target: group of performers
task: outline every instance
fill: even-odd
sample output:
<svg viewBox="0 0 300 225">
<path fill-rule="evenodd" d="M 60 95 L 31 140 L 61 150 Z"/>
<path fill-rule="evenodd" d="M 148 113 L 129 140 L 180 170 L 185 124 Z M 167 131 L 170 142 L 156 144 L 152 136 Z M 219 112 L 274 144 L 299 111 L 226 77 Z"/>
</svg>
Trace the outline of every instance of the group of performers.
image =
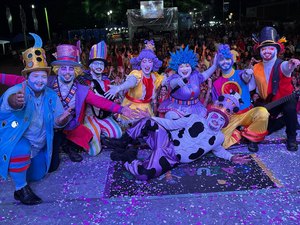
<svg viewBox="0 0 300 225">
<path fill-rule="evenodd" d="M 248 156 L 234 155 L 225 149 L 243 140 L 247 141 L 249 151 L 258 152 L 258 144 L 267 135 L 285 126 L 287 135 L 286 148 L 290 151 L 298 151 L 298 146 L 296 140 L 297 118 L 295 97 L 285 98 L 292 94 L 291 73 L 300 63 L 296 58 L 285 62 L 277 58 L 278 53 L 283 51 L 282 41 L 273 27 L 264 27 L 256 41 L 255 50 L 260 53 L 262 61 L 244 70 L 235 70 L 233 57 L 227 44 L 220 44 L 212 66 L 202 73 L 196 70 L 198 59 L 195 53 L 187 47 L 172 53 L 169 68 L 175 72 L 168 78 L 157 72 L 163 63 L 156 57 L 154 41 L 145 41 L 145 47 L 138 56 L 131 59 L 132 71 L 121 85 L 112 85 L 105 72 L 107 64 L 107 47 L 104 40 L 92 46 L 89 56 L 89 72 L 84 73 L 81 65 L 78 61 L 79 51 L 76 46 L 65 44 L 57 45 L 56 60 L 51 63 L 52 68 L 48 66 L 40 37 L 34 33 L 35 45 L 23 52 L 24 69 L 21 76 L 10 74 L 0 74 L 0 83 L 11 87 L 0 97 L 0 174 L 5 180 L 9 174 L 15 185 L 14 198 L 27 205 L 39 204 L 43 201 L 31 189 L 28 182 L 41 180 L 48 172 L 56 171 L 60 163 L 59 153 L 61 149 L 75 162 L 80 162 L 83 158 L 79 152 L 80 148 L 92 156 L 99 155 L 103 144 L 112 149 L 111 159 L 124 161 L 124 167 L 138 179 L 145 180 L 160 176 L 180 163 L 188 163 L 198 159 L 211 151 L 217 156 L 236 163 L 246 163 L 250 160 Z M 223 74 L 212 85 L 211 96 L 214 103 L 206 108 L 199 99 L 202 84 L 214 73 L 218 67 Z M 264 106 L 252 107 L 250 95 L 251 90 L 256 90 L 262 100 L 275 103 L 281 100 L 274 108 L 267 110 Z M 154 116 L 152 103 L 156 98 L 157 92 L 161 86 L 168 88 L 169 96 L 160 103 L 157 112 L 165 118 Z M 136 146 L 142 139 L 152 151 L 150 158 L 143 161 L 138 159 Z M 125 91 L 125 96 L 121 105 L 114 102 L 114 98 Z M 51 68 L 55 75 L 50 75 Z"/>
</svg>

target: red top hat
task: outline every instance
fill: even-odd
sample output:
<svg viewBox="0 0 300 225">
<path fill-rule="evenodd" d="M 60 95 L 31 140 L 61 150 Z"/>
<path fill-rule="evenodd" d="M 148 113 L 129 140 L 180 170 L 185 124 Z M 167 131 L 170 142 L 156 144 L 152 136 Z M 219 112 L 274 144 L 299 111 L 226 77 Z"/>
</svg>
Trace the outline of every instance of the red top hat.
<svg viewBox="0 0 300 225">
<path fill-rule="evenodd" d="M 56 58 L 57 60 L 52 62 L 51 65 L 54 66 L 59 66 L 64 65 L 81 67 L 82 66 L 79 62 L 79 51 L 76 46 L 68 44 L 64 44 L 62 45 L 58 45 L 57 47 Z"/>
</svg>

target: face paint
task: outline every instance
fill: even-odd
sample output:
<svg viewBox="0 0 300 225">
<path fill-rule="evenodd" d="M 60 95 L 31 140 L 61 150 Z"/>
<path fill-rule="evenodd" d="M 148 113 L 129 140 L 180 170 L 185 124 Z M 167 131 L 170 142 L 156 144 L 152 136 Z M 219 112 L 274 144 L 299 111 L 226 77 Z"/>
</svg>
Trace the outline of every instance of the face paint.
<svg viewBox="0 0 300 225">
<path fill-rule="evenodd" d="M 143 75 L 147 75 L 149 76 L 153 68 L 153 63 L 152 59 L 150 59 L 144 58 L 141 62 L 141 66 L 142 72 L 145 74 Z"/>
<path fill-rule="evenodd" d="M 189 77 L 190 73 L 191 75 L 192 70 L 191 66 L 188 64 L 180 64 L 178 68 L 178 73 L 180 76 L 184 78 Z"/>
<path fill-rule="evenodd" d="M 223 57 L 219 57 L 221 58 L 219 59 L 218 63 L 220 67 L 223 72 L 229 71 L 232 67 L 233 63 L 233 60 L 231 58 L 227 59 Z"/>
<path fill-rule="evenodd" d="M 95 60 L 97 61 L 93 61 L 90 65 L 91 73 L 97 75 L 95 76 L 99 76 L 103 73 L 105 66 L 104 62 L 99 60 Z"/>
<path fill-rule="evenodd" d="M 267 46 L 260 48 L 260 54 L 261 58 L 265 61 L 269 61 L 274 58 L 277 54 L 277 48 L 273 46 Z"/>
<path fill-rule="evenodd" d="M 75 70 L 73 66 L 68 66 L 64 65 L 60 67 L 58 71 L 58 75 L 60 79 L 63 83 L 69 83 L 74 80 L 75 76 Z"/>
<path fill-rule="evenodd" d="M 40 92 L 44 90 L 47 84 L 48 76 L 46 71 L 33 71 L 35 72 L 31 72 L 28 77 L 28 84 L 33 91 L 36 92 Z"/>
<path fill-rule="evenodd" d="M 220 114 L 216 112 L 211 112 L 208 114 L 207 121 L 209 126 L 211 130 L 216 131 L 218 131 L 222 129 L 225 123 L 225 118 Z"/>
</svg>

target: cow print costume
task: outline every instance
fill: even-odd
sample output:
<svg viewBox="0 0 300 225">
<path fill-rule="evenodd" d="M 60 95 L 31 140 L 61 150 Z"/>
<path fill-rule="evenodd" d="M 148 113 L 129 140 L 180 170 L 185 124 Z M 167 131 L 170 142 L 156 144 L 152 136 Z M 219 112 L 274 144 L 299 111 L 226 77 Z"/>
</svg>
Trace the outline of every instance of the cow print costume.
<svg viewBox="0 0 300 225">
<path fill-rule="evenodd" d="M 233 155 L 224 149 L 222 146 L 224 140 L 224 136 L 220 130 L 223 126 L 228 124 L 229 117 L 224 119 L 226 120 L 217 130 L 213 130 L 209 124 L 211 120 L 202 117 L 196 114 L 191 114 L 176 120 L 172 120 L 156 117 L 142 119 L 131 128 L 127 130 L 128 135 L 135 139 L 140 136 L 143 131 L 147 129 L 148 133 L 146 138 L 146 142 L 153 151 L 149 159 L 142 161 L 137 159 L 131 162 L 125 162 L 124 167 L 140 180 L 147 180 L 161 175 L 171 169 L 179 163 L 188 163 L 198 159 L 207 153 L 211 151 L 218 157 L 230 160 Z M 210 117 L 210 113 L 219 113 L 220 117 L 225 117 L 226 111 L 223 114 L 218 107 L 218 109 L 210 108 L 208 118 Z M 225 100 L 221 105 L 226 104 Z M 156 130 L 152 128 L 156 126 Z"/>
</svg>

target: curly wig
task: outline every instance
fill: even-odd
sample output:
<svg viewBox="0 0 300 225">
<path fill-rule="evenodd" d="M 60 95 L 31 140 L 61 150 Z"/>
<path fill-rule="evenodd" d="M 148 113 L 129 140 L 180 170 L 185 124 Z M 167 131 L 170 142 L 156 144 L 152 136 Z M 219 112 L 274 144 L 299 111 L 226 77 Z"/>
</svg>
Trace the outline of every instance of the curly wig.
<svg viewBox="0 0 300 225">
<path fill-rule="evenodd" d="M 227 59 L 233 59 L 233 56 L 231 52 L 230 53 L 230 48 L 228 44 L 220 44 L 218 48 L 218 59 L 219 61 L 221 57 Z"/>
<path fill-rule="evenodd" d="M 189 64 L 193 70 L 197 66 L 198 60 L 197 56 L 191 49 L 190 51 L 188 46 L 187 45 L 185 49 L 181 48 L 174 53 L 170 53 L 171 55 L 171 59 L 169 63 L 169 68 L 173 69 L 174 71 L 178 71 L 178 67 L 182 64 Z"/>
<path fill-rule="evenodd" d="M 77 66 L 74 67 L 75 77 L 76 77 L 80 75 L 82 75 L 83 71 L 81 67 Z M 61 66 L 57 65 L 52 67 L 52 71 L 57 75 L 58 75 L 58 70 L 59 70 Z"/>
<path fill-rule="evenodd" d="M 152 40 L 148 41 L 147 39 L 145 42 L 145 49 L 142 50 L 138 56 L 131 59 L 130 62 L 131 65 L 134 70 L 141 70 L 140 63 L 141 65 L 141 61 L 145 58 L 150 59 L 153 61 L 153 67 L 152 71 L 157 72 L 162 65 L 162 61 L 160 61 L 157 57 L 154 52 L 154 41 Z"/>
</svg>

